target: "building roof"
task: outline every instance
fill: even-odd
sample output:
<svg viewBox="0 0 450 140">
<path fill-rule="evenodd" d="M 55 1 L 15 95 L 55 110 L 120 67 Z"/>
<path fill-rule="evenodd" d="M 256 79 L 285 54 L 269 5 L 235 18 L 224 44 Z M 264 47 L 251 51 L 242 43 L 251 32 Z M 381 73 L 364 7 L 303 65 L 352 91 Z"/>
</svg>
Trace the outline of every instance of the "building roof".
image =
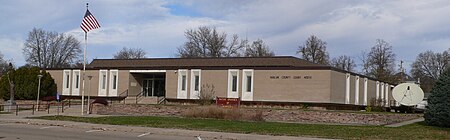
<svg viewBox="0 0 450 140">
<path fill-rule="evenodd" d="M 323 68 L 329 68 L 330 66 L 318 64 L 313 63 L 305 60 L 290 56 L 278 56 L 274 57 L 240 57 L 218 58 L 157 58 L 135 59 L 94 59 L 88 67 L 93 68 L 116 68 L 129 69 L 144 68 L 148 69 L 155 68 L 176 69 L 183 68 L 230 68 L 240 68 L 251 67 L 255 68 L 262 67 L 266 68 L 270 67 L 275 68 L 310 68 L 314 69 Z"/>
</svg>

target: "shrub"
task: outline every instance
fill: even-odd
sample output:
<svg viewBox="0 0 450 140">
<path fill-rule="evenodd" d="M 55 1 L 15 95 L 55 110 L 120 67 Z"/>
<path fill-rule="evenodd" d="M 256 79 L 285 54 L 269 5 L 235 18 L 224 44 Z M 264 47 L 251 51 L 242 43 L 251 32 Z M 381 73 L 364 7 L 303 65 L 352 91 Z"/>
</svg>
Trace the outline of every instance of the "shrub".
<svg viewBox="0 0 450 140">
<path fill-rule="evenodd" d="M 15 99 L 36 99 L 37 95 L 38 85 L 38 77 L 40 70 L 38 67 L 21 67 L 13 72 L 12 80 L 14 81 L 15 87 Z M 40 98 L 48 96 L 52 96 L 56 95 L 57 87 L 53 79 L 49 73 L 42 71 L 43 76 L 41 80 L 40 94 Z M 10 86 L 7 78 L 0 78 L 0 98 L 9 99 Z M 8 75 L 3 75 L 6 77 Z"/>
<path fill-rule="evenodd" d="M 372 107 L 368 106 L 366 107 L 365 108 L 366 112 L 371 112 L 372 111 Z"/>
<path fill-rule="evenodd" d="M 215 89 L 214 85 L 213 85 L 206 84 L 202 85 L 202 87 L 200 91 L 200 94 L 198 96 L 198 104 L 203 105 L 211 105 L 214 101 Z"/>
<path fill-rule="evenodd" d="M 368 112 L 372 111 L 377 112 L 382 112 L 386 111 L 384 107 L 383 106 L 385 103 L 385 101 L 381 99 L 371 98 L 369 101 L 369 105 L 367 107 L 370 107 L 370 111 L 368 111 Z M 366 109 L 367 112 L 367 108 Z"/>
<path fill-rule="evenodd" d="M 182 115 L 186 117 L 197 118 L 204 118 L 223 119 L 227 120 L 252 121 L 264 121 L 263 114 L 264 113 L 260 110 L 251 111 L 249 110 L 244 110 L 237 108 L 229 108 L 213 106 L 201 106 L 192 108 L 186 110 Z"/>
<path fill-rule="evenodd" d="M 439 78 L 433 87 L 431 91 L 431 93 L 428 99 L 428 105 L 424 115 L 425 121 L 428 125 L 438 126 L 445 127 L 450 127 L 450 68 L 448 68 L 445 72 L 441 74 Z"/>
</svg>

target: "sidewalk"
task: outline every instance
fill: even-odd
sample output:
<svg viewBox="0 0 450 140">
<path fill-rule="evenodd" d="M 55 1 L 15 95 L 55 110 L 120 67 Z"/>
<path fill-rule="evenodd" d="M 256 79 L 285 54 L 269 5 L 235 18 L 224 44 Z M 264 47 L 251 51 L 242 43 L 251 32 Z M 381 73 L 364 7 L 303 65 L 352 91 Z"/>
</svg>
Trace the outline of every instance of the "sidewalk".
<svg viewBox="0 0 450 140">
<path fill-rule="evenodd" d="M 418 122 L 424 121 L 424 118 L 419 118 L 411 120 L 398 123 L 386 125 L 384 126 L 388 127 L 398 127 L 406 125 L 411 124 Z"/>
<path fill-rule="evenodd" d="M 97 130 L 117 132 L 133 132 L 137 133 L 150 134 L 172 136 L 190 136 L 195 137 L 199 136 L 203 139 L 218 139 L 253 140 L 261 139 L 268 140 L 324 140 L 319 138 L 294 137 L 288 136 L 273 136 L 267 135 L 245 134 L 236 133 L 214 132 L 205 131 L 187 130 L 180 129 L 160 128 L 145 127 L 131 126 L 111 125 L 99 124 L 94 124 L 78 122 L 62 121 L 45 120 L 35 119 L 29 119 L 25 117 L 49 116 L 53 115 L 57 115 L 56 110 L 51 110 L 51 114 L 47 114 L 47 111 L 43 111 L 35 112 L 35 115 L 32 115 L 31 110 L 20 111 L 18 117 L 14 114 L 4 114 L 0 115 L 0 123 L 4 124 L 7 123 L 16 123 L 32 125 L 51 126 L 67 127 L 69 128 L 84 129 Z M 65 112 L 59 115 L 74 116 L 81 116 L 80 112 L 81 108 L 76 106 L 70 108 L 66 108 Z M 84 115 L 84 117 L 96 117 L 102 115 Z"/>
</svg>

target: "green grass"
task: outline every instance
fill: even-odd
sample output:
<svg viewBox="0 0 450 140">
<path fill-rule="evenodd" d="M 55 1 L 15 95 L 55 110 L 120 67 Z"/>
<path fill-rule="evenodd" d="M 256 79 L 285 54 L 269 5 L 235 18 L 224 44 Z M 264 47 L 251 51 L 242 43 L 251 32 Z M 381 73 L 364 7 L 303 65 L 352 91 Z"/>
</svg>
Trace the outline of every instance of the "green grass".
<svg viewBox="0 0 450 140">
<path fill-rule="evenodd" d="M 274 135 L 302 136 L 328 138 L 349 139 L 432 139 L 450 139 L 450 128 L 443 128 L 427 126 L 422 122 L 395 128 L 390 128 L 382 126 L 359 126 L 337 125 L 309 124 L 284 123 L 268 122 L 249 122 L 205 119 L 200 119 L 169 117 L 139 116 L 121 116 L 99 117 L 81 117 L 59 116 L 48 116 L 35 118 L 40 119 L 70 121 L 83 122 L 99 124 L 127 125 L 166 128 L 174 128 L 196 130 L 227 132 Z"/>
</svg>

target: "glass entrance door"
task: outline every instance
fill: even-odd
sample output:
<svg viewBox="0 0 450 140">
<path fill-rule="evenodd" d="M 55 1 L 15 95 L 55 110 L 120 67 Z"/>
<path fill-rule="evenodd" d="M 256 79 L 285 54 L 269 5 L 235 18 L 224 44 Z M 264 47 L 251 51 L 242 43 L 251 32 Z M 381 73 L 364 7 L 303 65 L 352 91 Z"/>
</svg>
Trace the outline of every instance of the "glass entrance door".
<svg viewBox="0 0 450 140">
<path fill-rule="evenodd" d="M 143 92 L 143 96 L 152 96 L 153 90 L 153 80 L 151 79 L 147 79 L 143 80 L 143 86 L 142 84 Z"/>
<path fill-rule="evenodd" d="M 159 96 L 157 97 L 165 96 L 165 81 L 163 80 L 154 80 L 154 96 Z"/>
<path fill-rule="evenodd" d="M 165 83 L 164 79 L 144 79 L 143 82 L 142 86 L 143 96 L 147 96 L 145 97 L 152 96 L 156 96 L 158 97 L 165 96 Z"/>
</svg>

